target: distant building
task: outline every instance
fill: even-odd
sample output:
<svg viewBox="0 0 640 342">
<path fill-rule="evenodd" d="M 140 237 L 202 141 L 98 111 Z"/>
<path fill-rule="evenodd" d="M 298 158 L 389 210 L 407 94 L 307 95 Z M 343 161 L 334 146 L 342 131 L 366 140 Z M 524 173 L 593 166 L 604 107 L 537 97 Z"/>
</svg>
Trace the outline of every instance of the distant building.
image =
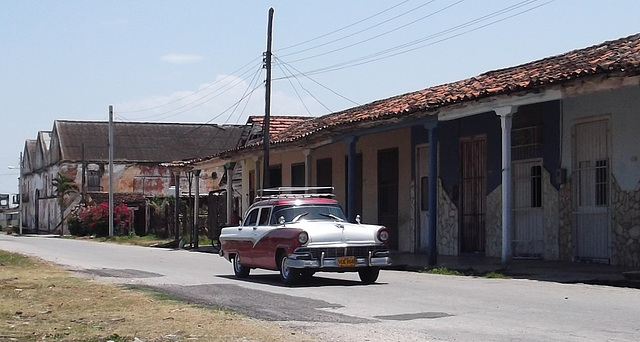
<svg viewBox="0 0 640 342">
<path fill-rule="evenodd" d="M 36 139 L 26 140 L 23 153 L 21 182 L 23 228 L 28 231 L 54 233 L 64 229 L 64 220 L 75 206 L 83 200 L 98 203 L 108 201 L 109 183 L 109 133 L 108 122 L 55 120 L 52 131 L 39 131 Z M 135 210 L 136 229 L 144 231 L 147 223 L 144 209 L 147 199 L 169 195 L 169 189 L 175 185 L 175 175 L 181 173 L 181 169 L 159 166 L 163 162 L 194 158 L 211 155 L 236 147 L 245 127 L 241 125 L 225 125 L 182 123 L 144 123 L 116 122 L 114 130 L 114 178 L 113 192 L 116 203 L 127 203 Z M 187 193 L 197 185 L 203 194 L 219 188 L 220 179 L 215 175 L 224 173 L 222 168 L 204 170 L 195 182 L 186 176 L 181 178 L 178 185 L 182 193 Z M 57 197 L 52 182 L 60 172 L 73 180 L 80 190 L 76 193 L 67 195 L 61 203 Z M 61 204 L 64 211 L 61 215 Z"/>
</svg>

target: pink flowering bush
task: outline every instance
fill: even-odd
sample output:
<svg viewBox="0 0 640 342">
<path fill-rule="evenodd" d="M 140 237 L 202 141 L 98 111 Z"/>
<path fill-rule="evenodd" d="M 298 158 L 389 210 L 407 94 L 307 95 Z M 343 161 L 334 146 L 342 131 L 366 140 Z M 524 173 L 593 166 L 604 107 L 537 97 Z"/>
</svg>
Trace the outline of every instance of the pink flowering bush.
<svg viewBox="0 0 640 342">
<path fill-rule="evenodd" d="M 80 236 L 95 235 L 100 237 L 109 235 L 109 210 L 107 202 L 96 206 L 80 206 L 76 208 L 67 222 L 70 233 L 75 236 Z M 132 211 L 123 203 L 114 207 L 113 215 L 114 223 L 114 231 L 120 231 L 124 234 L 128 234 L 128 229 L 133 219 Z"/>
</svg>

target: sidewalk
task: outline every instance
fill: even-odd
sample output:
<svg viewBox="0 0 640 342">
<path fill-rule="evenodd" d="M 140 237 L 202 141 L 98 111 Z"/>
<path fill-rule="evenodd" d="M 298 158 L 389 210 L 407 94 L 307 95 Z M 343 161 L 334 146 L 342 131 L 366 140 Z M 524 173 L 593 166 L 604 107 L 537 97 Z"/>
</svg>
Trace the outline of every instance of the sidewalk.
<svg viewBox="0 0 640 342">
<path fill-rule="evenodd" d="M 576 262 L 513 259 L 506 269 L 502 264 L 500 258 L 493 258 L 482 256 L 438 256 L 437 267 L 442 267 L 458 271 L 464 274 L 481 276 L 489 272 L 498 272 L 516 279 L 526 279 L 566 283 L 580 283 L 640 288 L 640 280 L 637 280 L 640 275 L 640 269 L 631 269 L 603 264 Z M 411 271 L 418 271 L 434 267 L 428 267 L 426 255 L 406 253 L 392 253 L 393 269 Z"/>
<path fill-rule="evenodd" d="M 482 276 L 490 272 L 497 272 L 515 279 L 525 279 L 565 283 L 579 283 L 636 288 L 640 289 L 640 269 L 631 269 L 603 264 L 536 260 L 523 260 L 513 259 L 510 265 L 506 268 L 501 264 L 501 259 L 482 256 L 438 256 L 437 266 L 458 271 L 466 275 Z M 390 269 L 395 270 L 416 272 L 432 268 L 428 266 L 426 254 L 417 254 L 392 252 L 391 258 L 393 264 Z M 197 251 L 217 254 L 218 250 L 208 246 L 200 246 Z M 625 272 L 632 272 L 631 276 L 637 280 L 626 279 Z"/>
</svg>

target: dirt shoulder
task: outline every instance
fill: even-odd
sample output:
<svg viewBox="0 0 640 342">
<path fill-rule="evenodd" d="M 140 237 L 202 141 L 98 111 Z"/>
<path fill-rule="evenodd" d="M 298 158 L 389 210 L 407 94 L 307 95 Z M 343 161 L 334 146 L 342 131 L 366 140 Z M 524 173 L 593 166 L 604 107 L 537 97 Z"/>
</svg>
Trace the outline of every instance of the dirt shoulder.
<svg viewBox="0 0 640 342">
<path fill-rule="evenodd" d="M 311 341 L 315 339 L 271 322 L 249 318 L 220 309 L 213 309 L 178 301 L 159 293 L 127 288 L 120 286 L 95 282 L 90 279 L 74 277 L 72 273 L 50 263 L 17 254 L 0 251 L 0 340 L 15 341 L 40 341 L 44 340 L 67 341 L 198 341 Z"/>
</svg>

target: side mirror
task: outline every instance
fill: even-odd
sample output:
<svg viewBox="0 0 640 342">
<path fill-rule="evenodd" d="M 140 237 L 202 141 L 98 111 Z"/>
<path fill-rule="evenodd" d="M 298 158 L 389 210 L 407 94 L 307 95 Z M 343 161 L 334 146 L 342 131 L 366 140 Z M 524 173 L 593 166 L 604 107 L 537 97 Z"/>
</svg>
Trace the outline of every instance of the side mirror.
<svg viewBox="0 0 640 342">
<path fill-rule="evenodd" d="M 285 220 L 284 216 L 280 216 L 278 219 L 278 223 L 281 225 L 284 225 L 285 224 Z"/>
<path fill-rule="evenodd" d="M 361 217 L 358 213 L 358 215 L 356 215 L 355 220 L 359 225 L 361 222 Z"/>
</svg>

